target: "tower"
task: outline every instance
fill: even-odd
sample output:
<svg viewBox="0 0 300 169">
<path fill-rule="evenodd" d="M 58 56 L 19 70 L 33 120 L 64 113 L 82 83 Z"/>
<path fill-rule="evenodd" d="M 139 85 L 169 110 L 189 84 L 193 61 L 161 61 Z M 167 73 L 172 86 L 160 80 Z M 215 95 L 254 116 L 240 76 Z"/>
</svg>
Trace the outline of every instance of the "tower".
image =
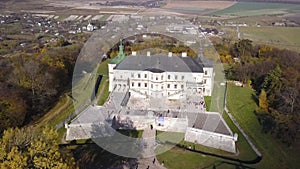
<svg viewBox="0 0 300 169">
<path fill-rule="evenodd" d="M 122 39 L 120 39 L 119 51 L 117 56 L 112 59 L 108 64 L 109 80 L 109 91 L 111 92 L 114 88 L 114 83 L 113 78 L 114 80 L 114 74 L 113 70 L 116 66 L 118 64 L 123 60 L 126 58 L 124 51 L 124 46 L 122 44 Z"/>
</svg>

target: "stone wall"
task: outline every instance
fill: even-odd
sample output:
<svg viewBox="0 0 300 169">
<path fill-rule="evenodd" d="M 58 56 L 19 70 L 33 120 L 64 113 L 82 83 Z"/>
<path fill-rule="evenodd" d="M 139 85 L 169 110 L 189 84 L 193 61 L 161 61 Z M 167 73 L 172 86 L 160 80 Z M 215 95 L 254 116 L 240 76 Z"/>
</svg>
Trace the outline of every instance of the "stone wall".
<svg viewBox="0 0 300 169">
<path fill-rule="evenodd" d="M 212 132 L 202 130 L 188 127 L 185 134 L 185 141 L 186 141 L 194 143 L 199 144 L 206 146 L 211 147 L 233 153 L 236 153 L 236 148 L 234 136 L 220 134 Z"/>
</svg>

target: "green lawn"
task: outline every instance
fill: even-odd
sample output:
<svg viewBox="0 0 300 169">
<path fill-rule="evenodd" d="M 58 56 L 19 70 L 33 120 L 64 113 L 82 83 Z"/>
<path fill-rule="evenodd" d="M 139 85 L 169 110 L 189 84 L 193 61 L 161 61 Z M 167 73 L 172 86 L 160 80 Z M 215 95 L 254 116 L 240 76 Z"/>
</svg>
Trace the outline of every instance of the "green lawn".
<svg viewBox="0 0 300 169">
<path fill-rule="evenodd" d="M 157 137 L 156 139 L 162 144 L 156 148 L 156 152 L 158 152 L 167 149 L 171 149 L 161 154 L 157 155 L 157 157 L 160 163 L 164 162 L 164 164 L 167 168 L 172 169 L 180 169 L 184 168 L 188 169 L 197 168 L 203 168 L 209 165 L 212 166 L 217 162 L 216 159 L 210 157 L 206 157 L 198 153 L 191 152 L 183 149 L 181 148 L 176 147 L 170 148 L 173 146 L 163 143 L 170 142 L 174 143 L 173 142 L 178 139 L 182 140 L 185 138 L 184 137 L 183 133 L 157 131 L 156 133 Z M 179 145 L 186 145 L 186 144 L 190 145 L 193 143 L 189 143 L 182 141 L 180 141 Z"/>
<path fill-rule="evenodd" d="M 112 60 L 110 59 L 106 59 L 106 60 L 101 62 L 98 68 L 98 69 L 97 73 L 103 75 L 107 75 L 108 77 L 108 63 Z"/>
<path fill-rule="evenodd" d="M 109 95 L 109 86 L 108 67 L 108 63 L 112 60 L 110 59 L 106 59 L 106 60 L 101 62 L 98 68 L 97 74 L 98 73 L 99 75 L 103 75 L 101 82 L 98 89 L 97 97 L 100 97 L 97 104 L 99 105 L 103 105 L 106 101 Z"/>
<path fill-rule="evenodd" d="M 223 116 L 223 117 L 227 124 L 229 126 L 233 133 L 237 133 L 238 135 L 238 141 L 236 143 L 237 149 L 239 152 L 239 154 L 237 158 L 241 160 L 248 161 L 253 160 L 258 157 L 257 156 L 255 152 L 254 152 L 250 146 L 247 141 L 242 134 L 238 129 L 233 123 L 227 114 L 224 111 Z"/>
<path fill-rule="evenodd" d="M 226 160 L 222 160 L 222 159 L 201 154 L 189 151 L 176 147 L 175 147 L 170 150 L 162 154 L 158 155 L 157 156 L 159 162 L 161 163 L 163 162 L 165 166 L 169 169 L 201 169 L 205 168 L 210 169 L 218 168 L 223 169 L 228 169 L 237 168 L 241 167 L 241 164 L 234 162 L 230 162 Z"/>
<path fill-rule="evenodd" d="M 208 111 L 210 111 L 211 101 L 211 96 L 204 96 L 204 98 L 207 112 Z"/>
<path fill-rule="evenodd" d="M 166 166 L 170 169 L 177 169 L 184 168 L 188 169 L 199 168 L 206 168 L 204 167 L 213 168 L 213 166 L 220 168 L 234 168 L 240 165 L 236 162 L 227 160 L 209 155 L 202 154 L 193 152 L 176 147 L 171 148 L 172 146 L 167 144 L 163 144 L 156 148 L 156 152 L 163 151 L 161 150 L 171 149 L 157 156 L 157 157 L 160 162 L 164 162 Z M 184 137 L 182 133 L 177 133 L 157 131 L 158 140 L 162 143 L 164 143 L 167 141 L 172 142 L 170 138 L 172 137 L 175 138 L 180 137 L 183 139 L 177 144 L 181 146 L 196 148 L 194 149 L 196 150 L 221 156 L 248 161 L 254 160 L 257 156 L 252 150 L 244 138 L 233 125 L 231 122 L 229 126 L 234 128 L 232 132 L 236 132 L 240 135 L 239 141 L 237 145 L 239 153 L 238 155 L 227 152 L 220 150 L 184 141 L 183 140 Z M 168 134 L 168 138 L 161 137 L 159 136 L 163 134 Z M 226 121 L 231 119 L 225 118 Z M 245 164 L 242 165 L 246 166 Z"/>
<path fill-rule="evenodd" d="M 300 164 L 297 160 L 300 154 L 299 149 L 295 148 L 289 148 L 285 145 L 279 142 L 271 136 L 267 134 L 261 133 L 261 127 L 254 113 L 254 111 L 257 106 L 252 97 L 254 93 L 252 89 L 244 87 L 239 87 L 229 84 L 228 87 L 227 99 L 228 107 L 230 111 L 234 116 L 244 130 L 250 137 L 254 143 L 262 153 L 263 157 L 262 161 L 254 166 L 257 168 L 270 168 L 274 169 L 279 168 L 277 169 L 284 168 L 300 168 Z"/>
<path fill-rule="evenodd" d="M 118 132 L 126 136 L 128 136 L 134 138 L 142 138 L 143 130 L 117 130 Z"/>
<path fill-rule="evenodd" d="M 182 168 L 188 169 L 199 168 L 203 168 L 207 167 L 212 168 L 213 164 L 217 163 L 216 159 L 213 159 L 209 157 L 202 156 L 201 154 L 195 153 L 178 148 L 175 147 L 165 153 L 162 154 L 157 156 L 158 159 L 160 163 L 164 162 L 164 164 L 167 168 L 172 169 L 184 169 Z"/>
<path fill-rule="evenodd" d="M 99 98 L 100 96 L 98 103 L 96 104 L 101 105 L 103 105 L 106 101 L 109 95 L 109 84 L 108 77 L 106 76 L 104 76 L 101 81 L 100 85 L 99 86 L 98 93 L 99 91 L 98 95 L 100 95 Z M 100 91 L 103 90 L 102 92 Z"/>
</svg>

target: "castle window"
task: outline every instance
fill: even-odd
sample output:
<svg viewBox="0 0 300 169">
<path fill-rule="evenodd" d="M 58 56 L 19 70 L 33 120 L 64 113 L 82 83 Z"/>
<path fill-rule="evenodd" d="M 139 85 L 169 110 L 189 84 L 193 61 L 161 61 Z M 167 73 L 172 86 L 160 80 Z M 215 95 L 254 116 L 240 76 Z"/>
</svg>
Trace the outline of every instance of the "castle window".
<svg viewBox="0 0 300 169">
<path fill-rule="evenodd" d="M 141 78 L 141 76 L 142 75 L 138 74 L 138 78 Z"/>
<path fill-rule="evenodd" d="M 167 88 L 170 88 L 170 84 L 167 84 Z"/>
<path fill-rule="evenodd" d="M 177 84 L 176 85 L 175 83 L 174 88 L 177 89 Z"/>
<path fill-rule="evenodd" d="M 207 71 L 205 71 L 204 74 L 207 75 Z"/>
<path fill-rule="evenodd" d="M 207 80 L 205 78 L 204 80 L 204 84 L 206 84 Z"/>
<path fill-rule="evenodd" d="M 147 83 L 145 83 L 144 86 L 147 87 Z"/>
<path fill-rule="evenodd" d="M 181 79 L 184 80 L 184 76 L 182 76 Z"/>
<path fill-rule="evenodd" d="M 144 78 L 147 78 L 147 74 L 146 75 L 145 73 Z"/>
<path fill-rule="evenodd" d="M 181 85 L 181 89 L 185 88 L 184 87 L 184 85 Z"/>
<path fill-rule="evenodd" d="M 141 87 L 141 83 L 138 83 L 138 87 Z"/>
<path fill-rule="evenodd" d="M 177 75 L 175 75 L 175 80 L 177 80 Z"/>
<path fill-rule="evenodd" d="M 170 79 L 170 75 L 168 75 L 168 79 Z"/>
<path fill-rule="evenodd" d="M 134 87 L 134 82 L 132 82 L 132 87 Z"/>
</svg>

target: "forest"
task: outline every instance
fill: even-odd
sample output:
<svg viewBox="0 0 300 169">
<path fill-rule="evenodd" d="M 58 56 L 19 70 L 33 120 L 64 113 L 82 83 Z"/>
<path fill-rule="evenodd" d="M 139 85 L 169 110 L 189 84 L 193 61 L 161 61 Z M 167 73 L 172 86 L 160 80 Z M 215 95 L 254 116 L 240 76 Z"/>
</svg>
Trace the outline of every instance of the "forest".
<svg viewBox="0 0 300 169">
<path fill-rule="evenodd" d="M 52 108 L 58 100 L 62 93 L 71 89 L 71 82 L 74 66 L 78 55 L 83 44 L 79 43 L 71 44 L 62 38 L 51 46 L 44 46 L 35 49 L 30 52 L 20 52 L 16 53 L 11 57 L 1 57 L 0 60 L 0 136 L 5 129 L 12 127 L 21 127 L 28 124 L 33 123 Z"/>
<path fill-rule="evenodd" d="M 255 113 L 262 127 L 262 132 L 269 133 L 288 145 L 292 145 L 299 138 L 300 124 L 300 116 L 299 112 L 300 108 L 300 97 L 299 93 L 300 89 L 300 58 L 299 53 L 284 49 L 280 49 L 266 45 L 253 45 L 252 40 L 244 39 L 234 43 L 224 40 L 221 42 L 215 42 L 215 46 L 220 56 L 220 60 L 225 66 L 225 72 L 227 80 L 235 80 L 239 81 L 255 90 L 256 94 L 253 98 L 259 106 Z"/>
</svg>

